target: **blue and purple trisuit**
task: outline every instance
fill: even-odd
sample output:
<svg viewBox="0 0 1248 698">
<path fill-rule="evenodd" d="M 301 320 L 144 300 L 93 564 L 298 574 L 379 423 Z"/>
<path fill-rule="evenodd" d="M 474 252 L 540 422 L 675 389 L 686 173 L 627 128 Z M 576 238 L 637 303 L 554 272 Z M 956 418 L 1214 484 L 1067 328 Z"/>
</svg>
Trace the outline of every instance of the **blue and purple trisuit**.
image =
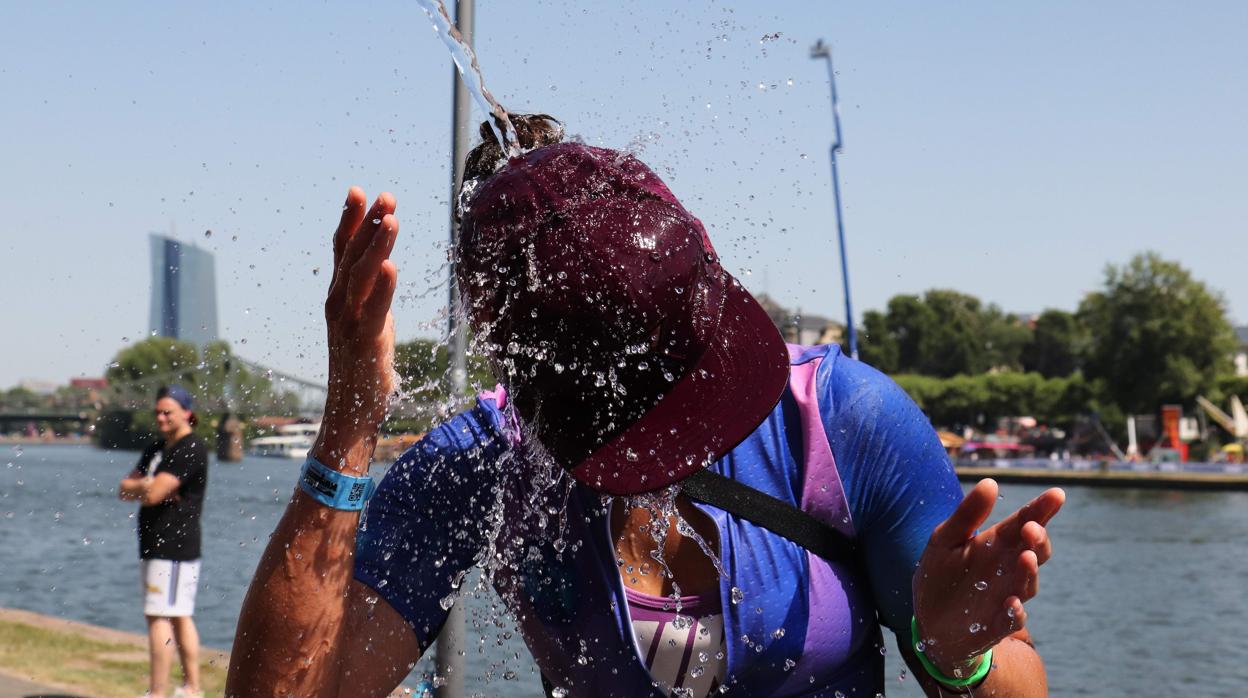
<svg viewBox="0 0 1248 698">
<path fill-rule="evenodd" d="M 484 394 L 474 407 L 434 429 L 390 468 L 368 507 L 358 535 L 355 574 L 408 621 L 423 648 L 432 643 L 446 618 L 448 603 L 474 565 L 492 569 L 492 583 L 516 621 L 538 667 L 556 695 L 595 697 L 705 696 L 712 691 L 755 698 L 805 696 L 874 696 L 884 690 L 883 625 L 908 642 L 912 603 L 911 578 L 931 531 L 955 509 L 963 494 L 950 463 L 927 418 L 895 383 L 869 366 L 843 356 L 837 346 L 791 347 L 790 385 L 768 418 L 711 469 L 798 507 L 851 537 L 861 557 L 834 564 L 755 524 L 711 506 L 695 503 L 716 525 L 722 570 L 719 599 L 685 598 L 677 615 L 673 599 L 650 597 L 625 589 L 612 544 L 609 513 L 612 499 L 568 478 L 554 478 L 526 454 L 497 392 Z"/>
</svg>

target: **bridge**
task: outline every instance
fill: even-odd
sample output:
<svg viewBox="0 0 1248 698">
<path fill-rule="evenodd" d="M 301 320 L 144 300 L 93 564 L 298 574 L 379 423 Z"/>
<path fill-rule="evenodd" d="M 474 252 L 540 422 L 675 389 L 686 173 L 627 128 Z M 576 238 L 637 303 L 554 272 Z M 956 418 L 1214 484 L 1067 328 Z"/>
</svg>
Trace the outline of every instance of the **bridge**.
<svg viewBox="0 0 1248 698">
<path fill-rule="evenodd" d="M 94 422 L 98 416 L 98 412 L 93 410 L 24 410 L 19 408 L 13 409 L 0 408 L 0 434 L 12 432 L 29 424 L 50 423 L 70 426 L 72 431 L 80 431 Z"/>
<path fill-rule="evenodd" d="M 97 422 L 101 414 L 111 410 L 126 411 L 149 409 L 155 393 L 161 386 L 186 381 L 191 377 L 200 384 L 212 377 L 228 376 L 222 391 L 225 396 L 222 401 L 200 402 L 196 410 L 204 415 L 231 412 L 253 415 L 285 415 L 313 419 L 321 417 L 327 394 L 327 385 L 266 366 L 258 362 L 234 355 L 219 362 L 206 361 L 188 369 L 149 373 L 136 377 L 110 380 L 108 386 L 98 392 L 98 399 L 94 404 L 63 407 L 13 407 L 0 405 L 0 434 L 23 430 L 29 425 L 51 424 L 56 431 L 84 431 Z M 243 368 L 252 375 L 265 378 L 270 382 L 273 392 L 286 397 L 279 405 L 252 398 L 237 381 L 237 368 Z M 390 419 L 412 418 L 440 411 L 435 400 L 423 401 L 403 401 L 390 407 Z"/>
</svg>

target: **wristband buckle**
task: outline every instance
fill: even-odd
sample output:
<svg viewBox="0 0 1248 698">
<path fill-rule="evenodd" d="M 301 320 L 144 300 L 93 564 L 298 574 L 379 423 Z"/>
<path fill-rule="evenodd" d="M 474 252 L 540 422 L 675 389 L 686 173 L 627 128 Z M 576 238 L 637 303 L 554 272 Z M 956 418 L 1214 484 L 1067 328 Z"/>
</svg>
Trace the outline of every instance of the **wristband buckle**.
<svg viewBox="0 0 1248 698">
<path fill-rule="evenodd" d="M 375 484 L 371 476 L 354 477 L 329 468 L 309 455 L 302 466 L 299 479 L 299 486 L 307 494 L 320 503 L 330 508 L 347 511 L 358 511 L 364 508 L 365 504 L 375 491 Z"/>
</svg>

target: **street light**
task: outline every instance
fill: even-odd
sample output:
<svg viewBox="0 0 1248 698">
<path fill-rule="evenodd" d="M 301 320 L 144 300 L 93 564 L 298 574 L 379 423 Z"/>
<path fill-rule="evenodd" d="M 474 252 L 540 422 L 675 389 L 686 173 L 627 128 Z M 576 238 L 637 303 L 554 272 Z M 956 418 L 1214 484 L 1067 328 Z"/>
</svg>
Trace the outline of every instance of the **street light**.
<svg viewBox="0 0 1248 698">
<path fill-rule="evenodd" d="M 851 358 L 858 359 L 857 340 L 851 301 L 843 220 L 840 193 L 837 156 L 843 144 L 842 139 L 834 71 L 833 66 L 831 48 L 820 38 L 812 48 L 810 54 L 812 59 L 826 59 L 831 91 L 832 110 L 834 125 L 834 139 L 830 149 L 830 155 L 834 198 L 842 274 L 849 348 Z"/>
</svg>

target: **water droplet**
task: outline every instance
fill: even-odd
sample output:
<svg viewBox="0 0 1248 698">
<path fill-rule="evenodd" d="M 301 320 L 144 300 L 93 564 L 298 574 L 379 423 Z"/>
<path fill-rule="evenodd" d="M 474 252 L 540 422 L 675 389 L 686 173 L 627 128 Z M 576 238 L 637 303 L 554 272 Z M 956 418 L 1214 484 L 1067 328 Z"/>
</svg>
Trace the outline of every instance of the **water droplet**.
<svg viewBox="0 0 1248 698">
<path fill-rule="evenodd" d="M 971 623 L 969 627 L 969 632 L 973 634 L 977 633 L 984 629 L 985 627 L 978 623 Z"/>
<path fill-rule="evenodd" d="M 986 590 L 988 586 L 987 582 L 982 580 L 975 583 L 974 586 L 977 590 L 982 591 Z"/>
<path fill-rule="evenodd" d="M 739 604 L 744 598 L 744 594 L 738 587 L 732 587 L 730 592 L 731 600 L 732 604 Z"/>
</svg>

